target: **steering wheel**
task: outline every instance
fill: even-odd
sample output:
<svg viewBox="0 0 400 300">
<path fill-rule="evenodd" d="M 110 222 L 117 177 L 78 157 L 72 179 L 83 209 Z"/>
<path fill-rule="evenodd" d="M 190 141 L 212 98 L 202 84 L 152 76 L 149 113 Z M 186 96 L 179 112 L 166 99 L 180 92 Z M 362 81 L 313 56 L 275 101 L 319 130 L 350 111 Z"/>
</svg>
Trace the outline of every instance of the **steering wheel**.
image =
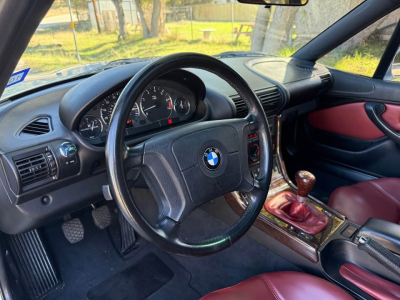
<svg viewBox="0 0 400 300">
<path fill-rule="evenodd" d="M 163 57 L 149 64 L 138 72 L 129 82 L 121 93 L 113 112 L 106 149 L 106 161 L 111 193 L 123 215 L 140 235 L 163 250 L 174 254 L 190 256 L 203 256 L 215 253 L 229 247 L 249 230 L 261 210 L 268 193 L 272 170 L 272 150 L 268 122 L 261 104 L 251 88 L 239 74 L 221 61 L 209 56 L 193 53 L 180 53 Z M 222 78 L 233 87 L 244 100 L 250 110 L 247 118 L 199 122 L 186 125 L 164 132 L 134 147 L 127 147 L 124 140 L 126 121 L 134 104 L 151 82 L 167 72 L 184 68 L 196 68 L 208 71 Z M 182 223 L 191 212 L 200 206 L 217 197 L 233 191 L 240 191 L 246 193 L 249 203 L 244 213 L 229 230 L 215 237 L 199 242 L 188 243 L 180 239 L 179 230 Z M 157 225 L 151 225 L 140 211 L 131 194 L 126 182 L 126 171 L 132 168 L 139 168 L 157 202 L 159 210 Z M 249 132 L 257 132 L 260 145 L 260 172 L 258 178 L 253 180 L 248 165 L 247 140 Z"/>
</svg>

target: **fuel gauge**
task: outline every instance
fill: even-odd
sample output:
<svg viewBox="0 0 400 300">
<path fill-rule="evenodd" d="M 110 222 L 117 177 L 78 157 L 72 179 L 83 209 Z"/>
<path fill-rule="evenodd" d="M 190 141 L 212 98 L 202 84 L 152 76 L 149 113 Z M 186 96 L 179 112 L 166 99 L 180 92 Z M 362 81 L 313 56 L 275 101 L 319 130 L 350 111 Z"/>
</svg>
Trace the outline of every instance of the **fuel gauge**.
<svg viewBox="0 0 400 300">
<path fill-rule="evenodd" d="M 186 115 L 189 113 L 190 109 L 190 104 L 188 100 L 186 98 L 182 97 L 178 97 L 175 101 L 174 104 L 174 108 L 176 112 L 180 115 Z"/>
</svg>

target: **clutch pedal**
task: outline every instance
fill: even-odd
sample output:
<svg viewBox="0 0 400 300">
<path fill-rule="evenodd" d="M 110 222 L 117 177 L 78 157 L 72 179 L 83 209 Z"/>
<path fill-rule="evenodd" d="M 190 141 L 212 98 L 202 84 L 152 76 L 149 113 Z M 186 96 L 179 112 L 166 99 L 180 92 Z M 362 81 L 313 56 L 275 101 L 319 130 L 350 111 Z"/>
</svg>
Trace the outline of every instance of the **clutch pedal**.
<svg viewBox="0 0 400 300">
<path fill-rule="evenodd" d="M 104 205 L 103 206 L 96 208 L 92 211 L 92 215 L 95 225 L 100 229 L 104 229 L 110 225 L 111 223 L 111 214 L 109 209 L 108 206 Z"/>
<path fill-rule="evenodd" d="M 67 240 L 72 244 L 76 243 L 84 239 L 84 229 L 82 223 L 79 218 L 74 218 L 63 223 L 62 226 L 62 230 Z"/>
</svg>

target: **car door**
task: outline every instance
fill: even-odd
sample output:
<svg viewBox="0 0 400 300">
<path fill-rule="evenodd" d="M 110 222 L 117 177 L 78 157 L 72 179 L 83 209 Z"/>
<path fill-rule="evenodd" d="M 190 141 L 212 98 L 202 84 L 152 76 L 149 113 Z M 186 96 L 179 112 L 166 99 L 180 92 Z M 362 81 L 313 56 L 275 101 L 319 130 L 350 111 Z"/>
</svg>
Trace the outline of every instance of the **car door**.
<svg viewBox="0 0 400 300">
<path fill-rule="evenodd" d="M 317 174 L 317 192 L 323 192 L 319 196 L 326 199 L 335 188 L 374 178 L 385 177 L 400 177 L 400 121 L 400 83 L 391 81 L 396 73 L 391 71 L 393 58 L 399 46 L 398 25 L 393 27 L 391 38 L 381 50 L 378 65 L 370 78 L 367 74 L 356 74 L 331 68 L 331 77 L 332 85 L 329 91 L 318 99 L 314 99 L 311 111 L 296 118 L 284 126 L 285 133 L 283 149 L 285 158 L 288 162 L 289 173 L 293 174 L 297 169 L 307 169 Z M 356 54 L 352 57 L 360 57 L 360 64 L 368 64 L 369 55 Z"/>
</svg>

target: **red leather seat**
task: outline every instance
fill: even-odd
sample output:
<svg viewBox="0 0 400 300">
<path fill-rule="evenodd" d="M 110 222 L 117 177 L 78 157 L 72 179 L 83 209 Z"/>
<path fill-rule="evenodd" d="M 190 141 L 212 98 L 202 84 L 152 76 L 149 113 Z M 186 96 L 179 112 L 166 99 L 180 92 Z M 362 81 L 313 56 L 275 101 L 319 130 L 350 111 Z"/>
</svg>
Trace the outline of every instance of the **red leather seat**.
<svg viewBox="0 0 400 300">
<path fill-rule="evenodd" d="M 335 285 L 327 281 L 311 275 L 297 272 L 288 271 L 286 272 L 278 272 L 258 275 L 234 286 L 219 290 L 211 293 L 201 298 L 201 300 L 270 300 L 297 300 L 308 299 L 341 300 L 354 299 L 342 289 Z"/>
<path fill-rule="evenodd" d="M 384 178 L 360 182 L 351 186 L 340 187 L 333 192 L 329 201 L 329 206 L 346 216 L 351 221 L 359 225 L 363 224 L 371 217 L 382 219 L 391 222 L 400 224 L 400 179 L 396 178 Z"/>
</svg>

